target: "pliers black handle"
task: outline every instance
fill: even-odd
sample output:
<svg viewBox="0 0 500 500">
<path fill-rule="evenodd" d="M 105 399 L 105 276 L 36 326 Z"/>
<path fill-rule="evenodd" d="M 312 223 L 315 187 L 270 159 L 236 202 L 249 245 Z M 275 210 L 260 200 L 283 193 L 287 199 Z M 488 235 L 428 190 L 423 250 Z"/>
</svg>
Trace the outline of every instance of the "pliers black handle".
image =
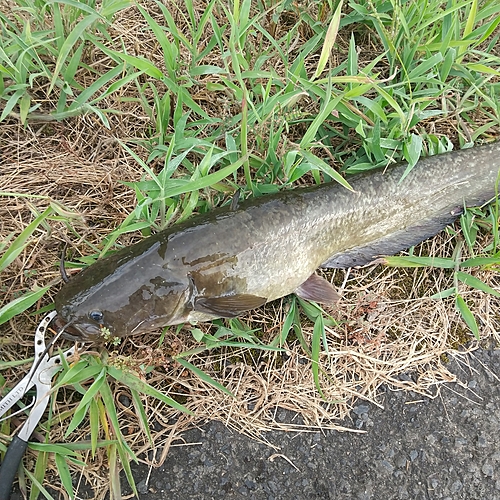
<svg viewBox="0 0 500 500">
<path fill-rule="evenodd" d="M 25 395 L 30 388 L 36 386 L 36 398 L 26 421 L 17 434 L 12 439 L 0 468 L 0 500 L 9 500 L 14 479 L 33 432 L 43 415 L 48 404 L 52 383 L 52 378 L 62 365 L 60 355 L 50 357 L 46 352 L 45 333 L 52 319 L 56 316 L 56 312 L 51 312 L 42 319 L 35 333 L 35 358 L 32 367 L 29 372 L 0 402 L 0 418 Z M 74 352 L 74 348 L 66 351 L 62 354 L 65 358 L 72 356 Z"/>
</svg>

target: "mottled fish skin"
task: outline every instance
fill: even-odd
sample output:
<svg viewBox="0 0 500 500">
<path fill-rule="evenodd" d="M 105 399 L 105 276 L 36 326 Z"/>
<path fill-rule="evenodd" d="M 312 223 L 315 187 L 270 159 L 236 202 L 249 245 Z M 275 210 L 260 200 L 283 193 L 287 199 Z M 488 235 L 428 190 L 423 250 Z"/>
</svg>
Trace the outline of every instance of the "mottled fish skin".
<svg viewBox="0 0 500 500">
<path fill-rule="evenodd" d="M 313 272 L 319 267 L 346 267 L 366 264 L 378 256 L 393 254 L 432 236 L 451 222 L 463 211 L 463 207 L 481 205 L 494 197 L 500 168 L 500 142 L 421 159 L 405 179 L 400 181 L 407 165 L 402 164 L 349 179 L 353 192 L 335 183 L 286 191 L 245 201 L 192 218 L 122 250 L 89 266 L 65 284 L 55 299 L 59 326 L 70 323 L 67 332 L 74 337 L 92 339 L 99 335 L 103 326 L 114 336 L 124 336 L 150 331 L 163 326 L 233 316 L 294 292 L 324 302 L 332 301 L 336 293 Z"/>
</svg>

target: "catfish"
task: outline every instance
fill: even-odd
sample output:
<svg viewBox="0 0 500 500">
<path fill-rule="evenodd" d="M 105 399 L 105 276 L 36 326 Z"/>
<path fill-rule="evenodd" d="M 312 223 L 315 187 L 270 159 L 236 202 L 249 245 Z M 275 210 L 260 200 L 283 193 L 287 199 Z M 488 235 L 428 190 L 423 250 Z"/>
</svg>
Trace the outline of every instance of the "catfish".
<svg viewBox="0 0 500 500">
<path fill-rule="evenodd" d="M 343 268 L 366 265 L 381 256 L 395 254 L 432 236 L 454 221 L 467 206 L 479 206 L 495 197 L 500 169 L 500 141 L 489 144 L 421 159 L 406 176 L 407 164 L 403 163 L 351 177 L 352 191 L 335 182 L 304 188 L 296 188 L 239 202 L 191 218 L 95 262 L 70 279 L 56 295 L 57 327 L 64 330 L 66 336 L 79 340 L 95 340 L 103 334 L 119 337 L 146 333 L 168 325 L 207 321 L 217 318 L 231 318 L 292 293 L 308 300 L 332 304 L 339 298 L 332 284 L 315 273 L 318 268 Z"/>
</svg>

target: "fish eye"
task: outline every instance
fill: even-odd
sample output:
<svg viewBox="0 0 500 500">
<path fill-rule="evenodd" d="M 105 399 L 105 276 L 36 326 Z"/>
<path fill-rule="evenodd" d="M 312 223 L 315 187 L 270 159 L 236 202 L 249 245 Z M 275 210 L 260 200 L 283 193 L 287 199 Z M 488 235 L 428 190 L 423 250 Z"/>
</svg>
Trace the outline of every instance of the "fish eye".
<svg viewBox="0 0 500 500">
<path fill-rule="evenodd" d="M 103 319 L 103 313 L 100 311 L 94 310 L 89 313 L 89 318 L 98 323 L 101 323 Z"/>
</svg>

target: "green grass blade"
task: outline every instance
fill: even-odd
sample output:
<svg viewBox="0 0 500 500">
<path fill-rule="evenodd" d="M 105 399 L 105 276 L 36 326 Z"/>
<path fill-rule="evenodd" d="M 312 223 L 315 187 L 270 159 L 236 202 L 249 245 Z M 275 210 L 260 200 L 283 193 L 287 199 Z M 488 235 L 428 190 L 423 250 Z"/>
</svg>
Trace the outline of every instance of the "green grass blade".
<svg viewBox="0 0 500 500">
<path fill-rule="evenodd" d="M 260 350 L 267 351 L 278 351 L 282 353 L 283 349 L 276 347 L 264 344 L 258 344 L 249 342 L 245 342 L 231 341 L 220 341 L 218 344 L 219 347 L 227 346 L 236 347 L 240 347 Z M 184 357 L 186 353 L 182 353 Z"/>
<path fill-rule="evenodd" d="M 143 16 L 146 20 L 154 34 L 156 39 L 162 48 L 164 61 L 166 67 L 170 77 L 175 80 L 176 78 L 178 51 L 177 47 L 169 41 L 164 30 L 149 14 L 139 3 L 137 6 Z"/>
<path fill-rule="evenodd" d="M 55 459 L 57 470 L 63 486 L 71 499 L 75 499 L 71 475 L 65 456 L 55 453 Z"/>
<path fill-rule="evenodd" d="M 305 150 L 301 150 L 300 153 L 309 163 L 319 170 L 323 172 L 329 176 L 337 182 L 349 190 L 353 191 L 353 189 L 344 177 L 336 171 L 329 165 L 321 159 L 315 155 Z"/>
<path fill-rule="evenodd" d="M 132 399 L 135 411 L 137 415 L 140 426 L 143 431 L 146 435 L 151 446 L 153 446 L 153 440 L 150 429 L 146 412 L 138 391 L 133 389 L 129 389 L 131 390 Z"/>
<path fill-rule="evenodd" d="M 99 47 L 104 52 L 115 60 L 125 62 L 144 73 L 153 78 L 160 80 L 164 78 L 162 71 L 160 70 L 152 63 L 147 59 L 141 56 L 134 56 L 107 48 L 106 46 L 94 40 L 95 45 Z M 174 90 L 177 86 L 171 82 Z"/>
<path fill-rule="evenodd" d="M 320 395 L 324 398 L 324 395 L 321 388 L 319 377 L 319 360 L 321 348 L 321 341 L 323 337 L 324 333 L 324 326 L 322 314 L 318 314 L 314 324 L 311 352 L 312 370 L 314 382 L 317 390 Z"/>
<path fill-rule="evenodd" d="M 480 340 L 479 329 L 476 321 L 474 316 L 467 305 L 465 301 L 461 295 L 457 295 L 455 300 L 455 304 L 457 309 L 460 313 L 465 322 L 474 335 L 477 340 Z"/>
<path fill-rule="evenodd" d="M 233 397 L 235 396 L 228 389 L 208 375 L 208 374 L 191 363 L 180 357 L 174 357 L 175 360 L 185 368 L 192 372 L 202 380 L 223 392 Z"/>
<path fill-rule="evenodd" d="M 13 317 L 23 312 L 37 302 L 50 288 L 50 286 L 48 286 L 32 292 L 28 292 L 22 296 L 15 299 L 9 303 L 4 306 L 0 308 L 0 325 L 8 321 Z"/>
<path fill-rule="evenodd" d="M 109 375 L 130 388 L 142 393 L 153 397 L 180 411 L 191 415 L 193 413 L 182 405 L 151 386 L 130 372 L 123 371 L 111 366 L 107 368 Z"/>
<path fill-rule="evenodd" d="M 42 485 L 44 476 L 42 476 L 41 482 L 38 475 L 35 469 L 35 473 L 31 473 L 28 469 L 25 469 L 25 472 L 32 482 L 32 486 L 29 495 L 29 500 L 38 500 L 40 492 L 47 500 L 53 500 L 53 498 L 48 492 Z M 44 463 L 41 463 L 40 468 L 47 467 L 47 461 L 45 457 Z M 40 458 L 41 453 L 37 459 L 37 465 L 38 465 Z M 42 471 L 45 472 L 45 469 Z"/>
<path fill-rule="evenodd" d="M 456 288 L 454 287 L 447 289 L 439 292 L 429 297 L 432 299 L 442 299 L 450 296 L 455 294 L 456 292 Z"/>
<path fill-rule="evenodd" d="M 317 67 L 313 76 L 312 80 L 316 79 L 323 71 L 325 68 L 331 53 L 334 44 L 337 37 L 342 11 L 343 0 L 341 0 L 338 5 L 335 11 L 327 31 Z"/>
<path fill-rule="evenodd" d="M 270 345 L 274 347 L 281 347 L 285 344 L 288 337 L 290 331 L 293 327 L 294 323 L 296 319 L 296 308 L 297 310 L 296 300 L 295 296 L 292 296 L 290 308 L 286 316 L 280 331 L 280 334 L 272 341 Z"/>
<path fill-rule="evenodd" d="M 405 160 L 409 163 L 399 182 L 403 182 L 405 178 L 410 172 L 416 164 L 420 158 L 422 151 L 423 145 L 423 141 L 421 136 L 414 134 L 410 134 L 409 140 L 405 141 L 403 147 L 403 152 Z"/>
<path fill-rule="evenodd" d="M 117 444 L 120 460 L 122 464 L 125 475 L 130 486 L 136 498 L 139 498 L 139 496 L 135 482 L 134 476 L 132 472 L 131 466 L 131 462 L 129 458 L 128 448 L 123 447 L 121 441 L 118 441 Z M 120 500 L 122 498 L 120 494 Z M 135 459 L 136 463 L 138 461 Z"/>
<path fill-rule="evenodd" d="M 20 100 L 25 93 L 27 89 L 24 85 L 23 87 L 16 90 L 7 101 L 4 107 L 4 109 L 0 117 L 0 121 L 3 121 L 9 114 Z"/>
<path fill-rule="evenodd" d="M 470 259 L 466 259 L 466 260 L 460 263 L 460 268 L 468 268 L 482 266 L 488 267 L 491 266 L 500 266 L 500 256 L 498 257 L 475 257 Z"/>
<path fill-rule="evenodd" d="M 310 125 L 308 129 L 305 133 L 300 143 L 301 150 L 305 150 L 309 148 L 315 137 L 319 128 L 342 100 L 342 95 L 334 97 L 331 101 L 325 103 L 320 111 Z"/>
<path fill-rule="evenodd" d="M 380 259 L 383 264 L 392 267 L 434 267 L 446 269 L 452 269 L 455 267 L 455 263 L 454 259 L 431 257 L 403 256 L 386 256 Z"/>
<path fill-rule="evenodd" d="M 116 471 L 110 476 L 113 478 L 117 475 L 118 477 L 117 482 L 111 490 L 111 495 L 118 495 L 121 499 L 120 486 L 118 472 L 118 463 L 116 459 L 116 450 L 118 452 L 124 471 L 130 486 L 137 497 L 138 495 L 130 466 L 130 461 L 133 460 L 137 462 L 137 458 L 126 442 L 121 432 L 118 417 L 116 411 L 113 394 L 106 378 L 104 383 L 101 388 L 101 396 L 104 403 L 106 413 L 116 438 L 116 445 L 111 445 L 110 448 L 115 450 L 114 455 L 111 455 L 109 461 L 110 471 Z M 113 369 L 117 371 L 114 367 L 108 367 L 108 370 Z"/>
<path fill-rule="evenodd" d="M 500 293 L 489 286 L 479 279 L 469 274 L 459 271 L 458 270 L 455 274 L 458 280 L 462 282 L 467 285 L 492 295 L 496 297 L 500 297 Z"/>
<path fill-rule="evenodd" d="M 64 64 L 70 52 L 79 39 L 81 38 L 86 29 L 101 16 L 94 14 L 86 17 L 80 21 L 66 38 L 62 46 L 58 57 L 49 88 L 48 93 L 51 93 Z"/>
<path fill-rule="evenodd" d="M 23 125 L 27 122 L 26 121 L 28 114 L 30 108 L 31 98 L 29 94 L 25 93 L 22 97 L 19 104 L 20 112 L 20 120 Z"/>
<path fill-rule="evenodd" d="M 68 109 L 68 111 L 72 111 L 82 106 L 89 101 L 90 98 L 105 85 L 112 80 L 117 76 L 123 71 L 123 67 L 117 66 L 107 72 L 82 91 L 78 96 L 71 104 Z M 136 75 L 137 73 L 133 74 Z"/>
<path fill-rule="evenodd" d="M 466 23 L 465 27 L 463 31 L 463 38 L 466 38 L 473 30 L 474 25 L 476 21 L 476 19 L 478 8 L 478 0 L 472 0 L 470 10 L 468 14 Z M 466 51 L 466 46 L 461 46 L 463 47 L 459 47 L 458 58 L 457 62 L 461 64 L 463 56 Z"/>
<path fill-rule="evenodd" d="M 100 15 L 104 17 L 105 19 L 110 20 L 115 13 L 128 7 L 133 4 L 132 0 L 104 0 L 101 5 Z M 79 0 L 77 4 L 82 4 Z"/>
<path fill-rule="evenodd" d="M 82 399 L 75 410 L 74 415 L 65 433 L 66 438 L 78 427 L 88 413 L 89 408 L 91 400 L 97 395 L 105 381 L 106 375 L 106 369 L 102 367 L 101 371 L 95 380 L 87 390 L 84 395 Z"/>
<path fill-rule="evenodd" d="M 212 185 L 221 181 L 238 170 L 243 165 L 246 160 L 246 157 L 242 157 L 237 161 L 217 171 L 200 178 L 194 181 L 188 180 L 178 180 L 178 186 L 165 190 L 164 195 L 165 198 L 169 198 L 194 191 L 203 189 L 212 186 Z"/>
<path fill-rule="evenodd" d="M 14 241 L 0 259 L 0 272 L 4 271 L 9 264 L 15 260 L 24 249 L 29 239 L 42 222 L 53 213 L 53 209 L 49 206 L 44 212 L 36 217 L 21 233 Z"/>
<path fill-rule="evenodd" d="M 97 450 L 99 431 L 99 410 L 97 402 L 93 398 L 90 402 L 89 412 L 90 428 L 91 448 L 91 452 L 93 459 Z"/>
<path fill-rule="evenodd" d="M 104 17 L 95 10 L 91 6 L 87 5 L 79 0 L 50 0 L 46 3 L 49 5 L 52 4 L 56 5 L 58 4 L 65 5 L 69 5 L 81 11 L 94 16 L 99 17 L 104 21 Z"/>
<path fill-rule="evenodd" d="M 303 332 L 301 323 L 301 319 L 298 306 L 295 315 L 295 320 L 293 324 L 294 331 L 295 335 L 298 339 L 301 346 L 306 355 L 310 357 L 312 355 L 310 347 L 306 341 Z M 302 307 L 302 305 L 305 301 L 298 300 Z"/>
<path fill-rule="evenodd" d="M 29 447 L 33 450 L 41 452 L 59 454 L 59 455 L 68 457 L 70 456 L 75 458 L 79 456 L 76 450 L 69 448 L 66 444 L 62 444 L 47 442 L 43 442 L 39 443 L 35 442 L 30 442 Z"/>
<path fill-rule="evenodd" d="M 107 421 L 110 423 L 118 444 L 128 451 L 131 459 L 136 460 L 136 456 L 128 446 L 124 439 L 120 429 L 119 421 L 114 400 L 113 393 L 107 379 L 105 379 L 100 392 L 105 412 L 107 416 Z"/>
<path fill-rule="evenodd" d="M 58 379 L 57 383 L 53 388 L 58 388 L 67 385 L 82 383 L 90 379 L 95 379 L 102 370 L 102 366 L 99 364 L 92 364 L 89 367 L 87 357 L 82 358 Z"/>
<path fill-rule="evenodd" d="M 37 500 L 39 493 L 42 493 L 47 499 L 51 500 L 51 497 L 46 490 L 42 486 L 45 476 L 47 470 L 48 458 L 48 452 L 39 452 L 36 461 L 35 469 L 32 475 L 26 468 L 25 471 L 32 480 L 32 485 L 29 496 L 30 500 Z"/>
<path fill-rule="evenodd" d="M 408 76 L 409 80 L 415 80 L 424 75 L 428 74 L 432 68 L 436 66 L 443 61 L 444 58 L 440 51 L 422 62 L 412 70 Z"/>
<path fill-rule="evenodd" d="M 122 500 L 120 480 L 119 473 L 118 458 L 117 456 L 118 442 L 111 444 L 108 448 L 109 480 L 110 490 L 109 492 L 110 500 Z"/>
</svg>

